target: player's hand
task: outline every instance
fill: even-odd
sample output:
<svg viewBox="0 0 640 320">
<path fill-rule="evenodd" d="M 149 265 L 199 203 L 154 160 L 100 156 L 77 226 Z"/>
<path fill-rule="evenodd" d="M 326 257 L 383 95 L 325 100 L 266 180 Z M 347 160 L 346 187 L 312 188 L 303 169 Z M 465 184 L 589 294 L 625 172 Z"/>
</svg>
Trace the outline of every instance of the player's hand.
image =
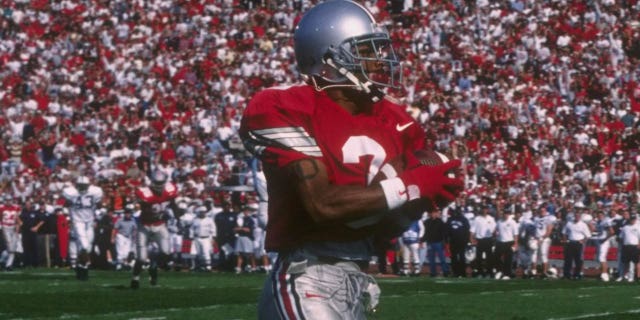
<svg viewBox="0 0 640 320">
<path fill-rule="evenodd" d="M 384 163 L 380 168 L 378 172 L 374 177 L 370 184 L 378 183 L 383 180 L 397 177 L 399 174 L 403 172 L 406 167 L 405 160 L 403 156 L 399 156 Z"/>
<path fill-rule="evenodd" d="M 442 164 L 429 166 L 425 165 L 420 165 L 404 172 L 399 176 L 406 188 L 408 200 L 425 197 L 435 201 L 443 199 L 450 202 L 455 200 L 456 196 L 460 193 L 464 186 L 464 182 L 461 178 L 449 176 L 449 172 L 453 171 L 460 167 L 461 163 L 460 159 L 455 159 Z"/>
<path fill-rule="evenodd" d="M 418 159 L 413 151 L 405 152 L 405 153 L 403 157 L 404 159 L 405 168 L 408 169 L 412 169 L 420 166 L 421 164 L 419 159 Z"/>
</svg>

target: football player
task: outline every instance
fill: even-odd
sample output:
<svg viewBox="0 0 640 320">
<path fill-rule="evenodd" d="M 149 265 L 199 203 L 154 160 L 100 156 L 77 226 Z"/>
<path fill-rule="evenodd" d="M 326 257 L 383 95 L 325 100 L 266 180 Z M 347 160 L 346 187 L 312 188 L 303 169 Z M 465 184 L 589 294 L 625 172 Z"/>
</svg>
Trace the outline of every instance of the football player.
<svg viewBox="0 0 640 320">
<path fill-rule="evenodd" d="M 269 191 L 269 214 L 266 236 L 266 250 L 278 252 L 278 259 L 264 287 L 258 309 L 259 319 L 363 319 L 367 310 L 375 308 L 380 292 L 375 280 L 363 271 L 374 252 L 370 240 L 373 233 L 387 231 L 379 219 L 403 218 L 395 209 L 401 209 L 419 198 L 453 200 L 464 184 L 460 179 L 447 177 L 446 172 L 460 166 L 459 159 L 433 166 L 414 166 L 413 151 L 424 148 L 424 131 L 398 104 L 384 97 L 384 87 L 398 87 L 400 79 L 400 64 L 393 51 L 389 34 L 362 5 L 349 0 L 332 0 L 319 3 L 303 15 L 294 32 L 294 49 L 298 68 L 308 84 L 284 88 L 270 88 L 256 94 L 245 110 L 239 131 L 247 149 L 262 160 Z M 393 167 L 394 159 L 402 159 L 406 153 L 408 165 Z M 387 179 L 374 181 L 380 171 Z"/>
<path fill-rule="evenodd" d="M 65 206 L 69 208 L 72 232 L 74 236 L 74 242 L 75 250 L 69 253 L 75 256 L 70 258 L 76 258 L 75 272 L 78 279 L 84 281 L 88 280 L 88 270 L 90 263 L 90 256 L 94 240 L 94 229 L 97 217 L 97 209 L 103 198 L 103 191 L 100 187 L 91 184 L 89 178 L 81 175 L 77 177 L 73 186 L 69 186 L 63 189 L 62 193 L 65 200 Z"/>
<path fill-rule="evenodd" d="M 3 199 L 5 203 L 0 208 L 0 223 L 6 247 L 6 257 L 4 261 L 4 269 L 11 272 L 13 265 L 18 246 L 21 240 L 19 231 L 18 231 L 20 223 L 21 223 L 20 218 L 21 207 L 13 202 L 13 196 L 6 194 Z"/>
<path fill-rule="evenodd" d="M 413 275 L 420 275 L 422 267 L 418 252 L 425 230 L 423 220 L 415 220 L 402 235 L 400 238 L 401 242 L 402 264 L 401 275 L 407 276 L 411 274 L 411 270 Z M 409 267 L 413 267 L 412 271 Z"/>
<path fill-rule="evenodd" d="M 601 270 L 600 279 L 607 283 L 610 279 L 608 269 L 607 255 L 610 248 L 615 239 L 615 233 L 613 227 L 614 222 L 612 218 L 608 217 L 603 210 L 598 210 L 596 216 L 593 238 L 598 245 L 597 256 L 598 261 L 601 265 Z"/>
<path fill-rule="evenodd" d="M 123 266 L 130 267 L 130 263 L 132 263 L 135 256 L 135 249 L 134 245 L 137 232 L 137 224 L 133 218 L 133 214 L 135 209 L 133 204 L 129 204 L 125 206 L 123 217 L 122 217 L 117 220 L 112 231 L 111 240 L 116 249 L 116 270 L 121 270 Z"/>
<path fill-rule="evenodd" d="M 196 256 L 199 260 L 205 271 L 210 272 L 211 270 L 211 255 L 213 252 L 213 247 L 217 233 L 215 224 L 212 218 L 206 215 L 208 211 L 205 206 L 196 207 L 196 216 L 190 228 L 196 251 Z"/>
<path fill-rule="evenodd" d="M 548 277 L 549 275 L 548 271 L 549 265 L 549 249 L 551 245 L 551 235 L 557 220 L 556 216 L 550 215 L 545 203 L 538 208 L 538 215 L 533 218 L 533 222 L 536 227 L 535 240 L 537 243 L 531 257 L 531 269 L 532 275 L 536 274 L 538 258 L 542 265 L 542 277 Z"/>
<path fill-rule="evenodd" d="M 138 234 L 136 240 L 137 253 L 130 285 L 132 289 L 139 289 L 140 274 L 144 265 L 149 267 L 150 283 L 153 286 L 157 284 L 158 278 L 158 267 L 161 266 L 165 267 L 168 262 L 169 254 L 169 232 L 165 221 L 178 212 L 175 200 L 178 193 L 177 187 L 172 183 L 168 181 L 168 176 L 164 171 L 156 170 L 151 173 L 149 186 L 139 187 L 135 192 L 137 198 L 140 206 L 140 213 L 138 230 Z M 151 259 L 149 255 L 149 244 L 155 244 L 159 250 L 158 254 Z"/>
</svg>

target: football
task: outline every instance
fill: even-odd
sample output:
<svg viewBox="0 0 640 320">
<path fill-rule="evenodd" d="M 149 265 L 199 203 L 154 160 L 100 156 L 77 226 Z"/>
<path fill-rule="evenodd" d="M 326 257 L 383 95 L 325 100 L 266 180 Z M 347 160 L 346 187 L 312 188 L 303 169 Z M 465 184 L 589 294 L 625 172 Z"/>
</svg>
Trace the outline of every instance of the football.
<svg viewBox="0 0 640 320">
<path fill-rule="evenodd" d="M 372 227 L 376 230 L 376 234 L 389 237 L 398 236 L 414 221 L 421 218 L 424 212 L 428 212 L 437 207 L 442 208 L 448 205 L 449 201 L 438 201 L 434 204 L 431 200 L 422 198 L 410 201 L 400 207 L 390 211 L 383 211 L 378 214 L 372 215 L 365 218 L 349 222 L 347 225 L 352 228 L 359 229 L 366 227 Z M 421 165 L 433 166 L 450 161 L 449 157 L 439 152 L 428 149 L 421 149 L 414 152 L 415 157 Z M 391 161 L 390 163 L 398 173 L 402 172 L 406 166 L 405 161 Z M 377 183 L 382 180 L 389 178 L 382 170 L 375 177 L 372 183 Z M 456 173 L 450 172 L 449 177 L 454 178 Z"/>
<path fill-rule="evenodd" d="M 450 158 L 444 154 L 430 149 L 422 149 L 414 151 L 414 154 L 417 159 L 421 165 L 432 166 L 438 165 L 450 161 Z M 428 211 L 432 210 L 436 206 L 439 208 L 443 208 L 447 206 L 450 202 L 443 200 L 436 201 L 435 205 L 430 200 L 426 199 L 421 199 L 409 202 L 406 206 L 411 207 L 412 210 L 421 209 L 424 211 Z M 455 172 L 449 172 L 448 175 L 451 178 L 455 178 L 457 173 Z M 457 190 L 451 190 L 452 193 L 457 193 Z"/>
<path fill-rule="evenodd" d="M 414 152 L 414 154 L 421 164 L 424 165 L 432 166 L 448 162 L 451 159 L 444 154 L 433 150 L 427 149 L 421 149 Z M 450 172 L 448 177 L 455 178 L 455 173 Z"/>
<path fill-rule="evenodd" d="M 411 223 L 416 220 L 421 218 L 425 212 L 429 212 L 437 208 L 445 208 L 450 202 L 443 199 L 435 202 L 424 198 L 410 201 L 398 208 L 393 210 L 388 214 L 384 216 L 382 220 L 378 223 L 378 233 L 387 236 L 395 236 L 399 235 L 406 230 Z M 421 165 L 432 166 L 442 164 L 451 160 L 445 155 L 436 151 L 427 149 L 421 149 L 414 152 L 415 156 Z M 455 178 L 456 172 L 449 172 L 448 177 Z"/>
</svg>

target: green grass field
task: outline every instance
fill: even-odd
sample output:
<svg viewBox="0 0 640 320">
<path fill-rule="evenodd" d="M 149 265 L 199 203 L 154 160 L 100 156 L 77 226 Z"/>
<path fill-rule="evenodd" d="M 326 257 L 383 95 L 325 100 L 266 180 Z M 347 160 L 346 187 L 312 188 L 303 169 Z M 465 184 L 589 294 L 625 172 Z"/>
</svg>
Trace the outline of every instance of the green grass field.
<svg viewBox="0 0 640 320">
<path fill-rule="evenodd" d="M 187 319 L 256 319 L 256 303 L 265 274 L 239 275 L 223 273 L 195 273 L 173 272 L 161 273 L 159 286 L 150 288 L 147 282 L 141 282 L 141 289 L 133 291 L 128 288 L 129 272 L 92 271 L 89 282 L 78 282 L 71 271 L 63 269 L 35 269 L 0 273 L 0 319 L 136 319 L 140 320 Z M 640 315 L 640 283 L 604 283 L 591 278 L 580 281 L 556 280 L 515 280 L 505 281 L 470 279 L 419 278 L 378 278 L 382 291 L 381 304 L 372 319 L 474 319 L 637 319 Z"/>
</svg>

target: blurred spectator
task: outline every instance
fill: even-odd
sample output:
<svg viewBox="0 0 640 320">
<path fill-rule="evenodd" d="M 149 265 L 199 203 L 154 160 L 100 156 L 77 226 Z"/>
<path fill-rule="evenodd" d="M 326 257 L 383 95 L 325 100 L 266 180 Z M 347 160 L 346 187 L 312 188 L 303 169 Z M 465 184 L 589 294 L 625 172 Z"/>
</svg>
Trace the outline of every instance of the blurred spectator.
<svg viewBox="0 0 640 320">
<path fill-rule="evenodd" d="M 30 201 L 27 201 L 24 206 L 20 218 L 21 223 L 20 227 L 22 238 L 22 244 L 24 252 L 24 265 L 28 267 L 37 267 L 39 263 L 39 256 L 40 252 L 38 249 L 37 237 L 39 230 L 45 223 L 44 218 L 45 212 L 43 207 Z"/>
<path fill-rule="evenodd" d="M 236 261 L 231 259 L 235 255 L 236 239 L 236 234 L 234 229 L 237 225 L 238 212 L 232 209 L 232 205 L 227 199 L 222 204 L 222 211 L 216 215 L 214 221 L 216 225 L 217 235 L 217 242 L 220 249 L 220 261 L 222 269 L 232 270 Z"/>
<path fill-rule="evenodd" d="M 447 231 L 446 226 L 441 217 L 441 211 L 435 207 L 429 213 L 429 217 L 424 222 L 424 236 L 427 246 L 427 253 L 429 262 L 430 276 L 434 277 L 438 275 L 436 268 L 436 257 L 440 264 L 440 270 L 445 278 L 449 276 L 449 267 L 446 261 L 445 254 L 445 249 L 444 242 Z"/>
<path fill-rule="evenodd" d="M 451 263 L 452 275 L 455 277 L 466 277 L 467 273 L 467 266 L 465 256 L 466 249 L 470 241 L 470 226 L 469 222 L 462 212 L 462 209 L 459 205 L 454 210 L 450 210 L 451 216 L 446 220 L 447 229 L 446 236 L 447 234 L 451 258 Z"/>
<path fill-rule="evenodd" d="M 565 225 L 562 232 L 564 236 L 564 240 L 565 244 L 564 249 L 564 253 L 563 278 L 568 279 L 581 279 L 583 276 L 583 247 L 586 241 L 591 235 L 591 233 L 586 223 L 581 218 L 582 214 L 582 210 L 577 210 L 573 215 L 572 219 Z"/>
<path fill-rule="evenodd" d="M 235 246 L 236 262 L 235 273 L 238 274 L 242 272 L 243 265 L 246 265 L 245 270 L 249 272 L 254 272 L 256 269 L 256 264 L 253 246 L 253 231 L 255 227 L 255 221 L 251 216 L 254 209 L 251 207 L 246 205 L 242 209 L 242 213 L 237 218 L 237 223 L 233 230 L 236 234 L 236 242 Z"/>
<path fill-rule="evenodd" d="M 497 271 L 495 275 L 495 279 L 510 279 L 514 277 L 512 270 L 513 262 L 513 253 L 516 252 L 518 245 L 517 241 L 518 235 L 518 224 L 514 219 L 511 210 L 500 210 L 498 214 L 499 218 L 496 224 L 496 241 L 494 257 L 495 257 L 495 261 L 494 265 Z"/>
<path fill-rule="evenodd" d="M 493 272 L 493 265 L 494 260 L 493 256 L 494 236 L 496 225 L 495 219 L 489 213 L 489 206 L 486 204 L 481 204 L 481 214 L 475 217 L 474 222 L 470 230 L 471 236 L 471 242 L 476 245 L 477 250 L 475 262 L 475 269 L 478 271 L 476 276 L 483 277 L 492 276 Z"/>
</svg>

